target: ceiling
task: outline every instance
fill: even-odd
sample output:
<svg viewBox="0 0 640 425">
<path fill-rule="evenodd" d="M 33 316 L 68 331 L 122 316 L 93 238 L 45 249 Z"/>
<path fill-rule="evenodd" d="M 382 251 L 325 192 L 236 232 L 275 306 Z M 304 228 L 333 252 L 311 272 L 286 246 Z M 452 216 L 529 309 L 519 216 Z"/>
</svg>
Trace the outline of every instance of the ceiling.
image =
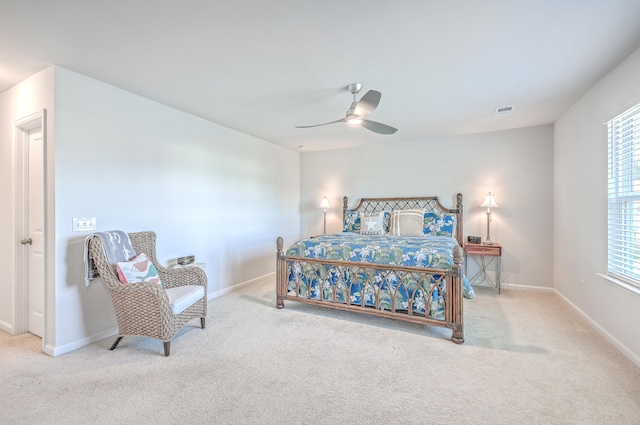
<svg viewBox="0 0 640 425">
<path fill-rule="evenodd" d="M 0 93 L 50 65 L 55 64 L 225 126 L 295 150 L 314 151 L 531 126 L 552 123 L 585 92 L 640 45 L 640 0 L 393 0 L 314 0 L 180 0 L 0 0 Z M 364 86 L 358 98 L 371 88 L 382 92 L 381 104 L 368 118 L 400 129 L 394 135 L 380 135 L 345 122 L 303 130 L 294 126 L 323 123 L 343 118 L 353 98 L 346 85 L 359 82 Z M 511 114 L 495 116 L 496 107 L 515 106 Z"/>
</svg>

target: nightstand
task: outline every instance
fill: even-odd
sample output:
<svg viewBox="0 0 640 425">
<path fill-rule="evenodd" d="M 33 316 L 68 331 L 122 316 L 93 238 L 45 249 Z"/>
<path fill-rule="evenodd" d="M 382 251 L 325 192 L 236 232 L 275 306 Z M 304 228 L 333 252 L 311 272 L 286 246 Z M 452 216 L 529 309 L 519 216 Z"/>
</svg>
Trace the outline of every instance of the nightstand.
<svg viewBox="0 0 640 425">
<path fill-rule="evenodd" d="M 471 284 L 487 283 L 493 287 L 500 293 L 500 284 L 501 264 L 502 248 L 500 244 L 494 243 L 490 245 L 480 244 L 476 244 L 464 242 L 465 272 Z M 468 271 L 468 260 L 469 256 L 473 259 L 475 264 L 479 267 L 479 271 L 474 276 L 470 277 L 467 275 Z M 493 264 L 493 273 L 488 273 L 489 269 Z"/>
</svg>

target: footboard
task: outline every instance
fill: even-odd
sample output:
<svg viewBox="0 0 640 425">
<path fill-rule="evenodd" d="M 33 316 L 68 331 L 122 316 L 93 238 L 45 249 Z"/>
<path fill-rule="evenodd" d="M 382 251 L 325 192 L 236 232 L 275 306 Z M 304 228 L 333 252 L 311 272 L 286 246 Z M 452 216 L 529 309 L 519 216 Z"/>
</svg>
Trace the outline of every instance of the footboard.
<svg viewBox="0 0 640 425">
<path fill-rule="evenodd" d="M 452 329 L 452 341 L 456 343 L 464 343 L 463 318 L 462 261 L 462 249 L 457 245 L 454 250 L 454 266 L 449 269 L 426 268 L 297 257 L 284 255 L 283 238 L 277 237 L 277 267 L 276 271 L 277 289 L 276 308 L 284 308 L 284 300 L 295 301 L 320 306 L 406 321 L 419 324 L 439 326 Z M 411 295 L 403 302 L 397 302 L 397 291 L 403 291 Z M 388 281 L 398 282 L 392 287 L 382 284 Z M 357 285 L 359 297 L 354 296 L 354 285 Z M 424 314 L 416 312 L 419 305 Z M 353 279 L 344 278 L 351 275 Z"/>
</svg>

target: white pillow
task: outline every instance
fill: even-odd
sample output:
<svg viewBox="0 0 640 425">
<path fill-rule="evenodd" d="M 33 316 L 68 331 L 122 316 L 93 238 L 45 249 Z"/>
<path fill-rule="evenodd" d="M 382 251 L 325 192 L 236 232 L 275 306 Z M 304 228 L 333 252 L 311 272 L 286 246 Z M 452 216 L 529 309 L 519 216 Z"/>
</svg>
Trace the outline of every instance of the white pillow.
<svg viewBox="0 0 640 425">
<path fill-rule="evenodd" d="M 386 234 L 384 227 L 385 212 L 384 211 L 377 213 L 360 213 L 360 234 L 367 235 L 382 235 Z"/>
<path fill-rule="evenodd" d="M 156 268 L 144 253 L 139 254 L 139 255 L 127 262 L 117 262 L 117 270 L 120 282 L 125 283 L 154 282 L 162 286 L 162 283 L 160 279 Z"/>
<path fill-rule="evenodd" d="M 409 209 L 407 210 L 393 210 L 391 214 L 391 227 L 390 234 L 401 236 L 424 236 L 424 210 L 418 209 Z"/>
</svg>

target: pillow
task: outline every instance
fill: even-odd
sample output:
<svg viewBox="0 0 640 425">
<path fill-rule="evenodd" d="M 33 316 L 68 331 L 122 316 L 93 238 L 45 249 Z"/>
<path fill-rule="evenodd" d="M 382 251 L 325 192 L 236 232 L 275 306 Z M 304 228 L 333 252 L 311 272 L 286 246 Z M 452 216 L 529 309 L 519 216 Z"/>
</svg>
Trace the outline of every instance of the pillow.
<svg viewBox="0 0 640 425">
<path fill-rule="evenodd" d="M 151 282 L 156 283 L 162 286 L 162 284 L 158 275 L 156 268 L 144 253 L 142 253 L 127 262 L 117 262 L 117 269 L 119 280 L 124 283 L 130 283 Z"/>
<path fill-rule="evenodd" d="M 432 212 L 428 212 L 424 214 L 424 234 L 430 236 L 444 236 L 455 237 L 457 221 L 457 216 L 454 214 L 445 214 L 439 215 Z"/>
<path fill-rule="evenodd" d="M 383 224 L 384 234 L 390 234 L 391 226 L 391 213 L 388 211 L 384 211 L 384 219 Z"/>
<path fill-rule="evenodd" d="M 385 219 L 389 214 L 383 211 L 376 213 L 360 213 L 360 234 L 367 235 L 383 235 L 387 234 L 388 223 L 385 227 Z"/>
<path fill-rule="evenodd" d="M 391 212 L 391 234 L 401 236 L 424 236 L 424 210 L 418 209 L 411 209 L 407 210 L 395 210 Z"/>
<path fill-rule="evenodd" d="M 360 221 L 360 213 L 357 211 L 346 210 L 344 220 L 343 231 L 346 232 L 360 233 L 361 222 Z"/>
</svg>

